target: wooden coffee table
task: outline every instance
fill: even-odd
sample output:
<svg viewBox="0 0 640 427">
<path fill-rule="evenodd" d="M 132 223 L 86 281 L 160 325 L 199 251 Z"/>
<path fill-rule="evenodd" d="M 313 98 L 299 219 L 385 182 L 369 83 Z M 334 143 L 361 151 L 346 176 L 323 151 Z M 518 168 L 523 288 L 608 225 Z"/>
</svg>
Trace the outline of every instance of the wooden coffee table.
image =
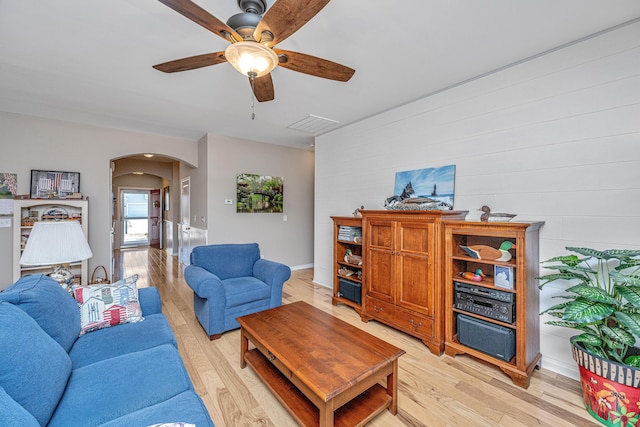
<svg viewBox="0 0 640 427">
<path fill-rule="evenodd" d="M 238 318 L 241 328 L 241 368 L 249 364 L 300 425 L 327 427 L 335 425 L 349 427 L 362 426 L 387 408 L 393 414 L 397 414 L 397 387 L 398 359 L 404 351 L 332 316 L 304 302 L 297 302 Z M 256 347 L 249 350 L 249 341 Z M 380 384 L 386 378 L 385 386 Z"/>
</svg>

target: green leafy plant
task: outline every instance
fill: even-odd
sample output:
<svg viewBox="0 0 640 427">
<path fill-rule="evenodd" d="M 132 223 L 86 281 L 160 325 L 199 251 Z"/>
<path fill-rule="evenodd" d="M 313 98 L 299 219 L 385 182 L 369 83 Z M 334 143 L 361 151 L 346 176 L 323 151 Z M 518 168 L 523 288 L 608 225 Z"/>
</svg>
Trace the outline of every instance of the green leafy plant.
<svg viewBox="0 0 640 427">
<path fill-rule="evenodd" d="M 566 300 L 541 312 L 562 320 L 547 321 L 546 324 L 580 330 L 582 333 L 572 338 L 573 345 L 579 343 L 588 351 L 603 358 L 636 367 L 640 367 L 640 356 L 635 344 L 640 336 L 640 257 L 640 250 L 597 250 L 586 248 L 567 247 L 566 249 L 575 254 L 555 257 L 541 263 L 544 267 L 556 272 L 537 278 L 541 280 L 539 289 L 552 282 L 567 283 L 566 294 L 555 297 Z"/>
</svg>

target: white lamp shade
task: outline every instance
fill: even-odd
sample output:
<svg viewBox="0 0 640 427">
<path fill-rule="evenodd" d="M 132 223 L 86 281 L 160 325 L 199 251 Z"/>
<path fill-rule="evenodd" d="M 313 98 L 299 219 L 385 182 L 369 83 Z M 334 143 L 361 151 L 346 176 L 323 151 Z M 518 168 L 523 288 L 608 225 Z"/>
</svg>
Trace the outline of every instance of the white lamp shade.
<svg viewBox="0 0 640 427">
<path fill-rule="evenodd" d="M 241 73 L 245 75 L 249 75 L 249 73 L 255 73 L 255 77 L 261 77 L 271 72 L 278 64 L 278 58 L 275 52 L 270 48 L 253 41 L 244 41 L 242 42 L 234 43 L 228 46 L 225 51 L 225 57 L 232 66 Z"/>
<path fill-rule="evenodd" d="M 30 234 L 25 248 L 20 259 L 20 264 L 25 266 L 44 265 L 52 265 L 63 264 L 85 260 L 93 256 L 79 221 L 44 221 L 42 222 L 35 222 Z"/>
</svg>

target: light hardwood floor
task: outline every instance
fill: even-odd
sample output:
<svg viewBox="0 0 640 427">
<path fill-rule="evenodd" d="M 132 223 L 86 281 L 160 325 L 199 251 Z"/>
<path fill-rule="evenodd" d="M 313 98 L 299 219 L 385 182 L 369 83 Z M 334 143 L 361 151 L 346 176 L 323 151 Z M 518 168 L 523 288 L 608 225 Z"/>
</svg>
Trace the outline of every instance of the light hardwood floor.
<svg viewBox="0 0 640 427">
<path fill-rule="evenodd" d="M 331 305 L 331 290 L 312 282 L 313 270 L 296 270 L 283 289 L 283 304 L 303 300 L 345 321 L 405 350 L 406 354 L 399 359 L 399 409 L 396 417 L 385 411 L 368 424 L 377 427 L 416 426 L 597 426 L 583 407 L 579 382 L 543 369 L 535 372 L 527 390 L 514 386 L 510 379 L 499 370 L 467 356 L 449 357 L 432 355 L 420 341 L 374 321 L 364 323 L 352 308 Z M 136 273 L 140 275 L 139 286 L 157 286 L 162 297 L 163 309 L 177 337 L 179 349 L 197 392 L 203 399 L 217 427 L 256 426 L 289 427 L 297 424 L 250 368 L 239 369 L 240 334 L 238 330 L 225 333 L 220 340 L 210 341 L 196 319 L 193 310 L 193 293 L 183 280 L 183 272 L 175 257 L 168 256 L 165 251 L 147 248 L 116 251 L 116 278 Z"/>
</svg>

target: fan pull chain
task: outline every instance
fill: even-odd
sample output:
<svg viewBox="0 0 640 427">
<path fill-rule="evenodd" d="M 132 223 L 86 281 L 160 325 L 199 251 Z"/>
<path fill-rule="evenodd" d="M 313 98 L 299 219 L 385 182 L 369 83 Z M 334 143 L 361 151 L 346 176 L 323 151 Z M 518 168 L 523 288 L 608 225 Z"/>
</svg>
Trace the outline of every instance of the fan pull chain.
<svg viewBox="0 0 640 427">
<path fill-rule="evenodd" d="M 255 105 L 254 101 L 255 97 L 254 93 L 255 83 L 255 78 L 256 74 L 253 72 L 248 72 L 251 84 L 251 99 L 250 103 L 251 109 L 251 119 L 255 121 Z"/>
</svg>

